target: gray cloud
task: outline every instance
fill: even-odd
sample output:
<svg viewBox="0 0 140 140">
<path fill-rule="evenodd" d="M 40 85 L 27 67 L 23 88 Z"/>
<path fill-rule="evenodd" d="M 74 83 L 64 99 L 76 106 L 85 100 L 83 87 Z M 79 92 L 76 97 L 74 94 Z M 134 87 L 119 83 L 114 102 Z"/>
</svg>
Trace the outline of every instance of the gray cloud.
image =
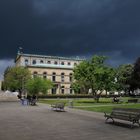
<svg viewBox="0 0 140 140">
<path fill-rule="evenodd" d="M 140 49 L 140 43 L 139 39 L 140 35 L 140 17 L 139 15 L 140 11 L 139 7 L 140 5 L 140 1 L 136 0 L 96 0 L 11 0 L 0 0 L 0 15 L 1 19 L 0 26 L 0 45 L 3 49 L 0 53 L 0 58 L 14 58 L 17 52 L 18 46 L 22 46 L 24 48 L 24 52 L 29 53 L 33 53 L 50 55 L 73 56 L 83 56 L 88 57 L 94 54 L 104 54 L 110 56 L 110 63 L 114 65 L 125 63 L 134 62 L 139 55 Z"/>
<path fill-rule="evenodd" d="M 8 66 L 13 66 L 14 64 L 14 60 L 13 59 L 9 59 L 7 60 L 3 59 L 1 60 L 0 61 L 0 80 L 3 79 L 3 75 L 5 70 Z"/>
</svg>

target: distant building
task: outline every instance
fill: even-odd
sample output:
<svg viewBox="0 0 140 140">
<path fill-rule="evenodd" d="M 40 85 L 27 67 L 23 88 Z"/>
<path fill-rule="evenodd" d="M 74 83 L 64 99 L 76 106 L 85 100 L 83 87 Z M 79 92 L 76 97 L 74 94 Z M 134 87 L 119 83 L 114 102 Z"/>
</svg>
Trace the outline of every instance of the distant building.
<svg viewBox="0 0 140 140">
<path fill-rule="evenodd" d="M 30 71 L 32 75 L 32 77 L 40 76 L 40 77 L 49 79 L 53 82 L 55 86 L 48 92 L 51 94 L 73 94 L 74 92 L 71 87 L 71 86 L 73 79 L 73 71 L 74 67 L 80 63 L 83 59 L 76 58 L 62 57 L 52 56 L 28 54 L 21 53 L 19 52 L 16 57 L 15 62 L 16 66 L 22 66 L 27 67 Z"/>
</svg>

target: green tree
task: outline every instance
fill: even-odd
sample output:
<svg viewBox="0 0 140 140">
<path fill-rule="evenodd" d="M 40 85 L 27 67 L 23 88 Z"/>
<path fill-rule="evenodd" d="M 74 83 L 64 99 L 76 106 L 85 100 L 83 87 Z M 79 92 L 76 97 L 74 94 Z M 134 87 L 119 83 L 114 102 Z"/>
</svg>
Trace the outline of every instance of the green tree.
<svg viewBox="0 0 140 140">
<path fill-rule="evenodd" d="M 24 88 L 24 86 L 27 81 L 27 80 L 31 78 L 31 74 L 29 70 L 27 68 L 23 67 L 9 67 L 5 70 L 4 75 L 4 88 L 8 90 L 14 91 L 17 90 L 21 93 Z"/>
<path fill-rule="evenodd" d="M 88 89 L 92 89 L 92 93 L 97 101 L 98 103 L 101 93 L 105 90 L 110 90 L 114 87 L 115 83 L 115 73 L 114 69 L 110 67 L 105 64 L 106 57 L 104 56 L 99 56 L 95 55 L 91 60 L 82 62 L 81 64 L 77 66 L 74 70 L 74 77 L 76 81 L 77 82 L 78 82 L 81 87 L 84 87 Z"/>
<path fill-rule="evenodd" d="M 41 78 L 42 77 L 34 77 L 36 78 L 29 79 L 26 84 L 25 86 L 28 93 L 32 95 L 34 94 L 37 95 L 41 92 L 41 93 L 46 94 L 50 88 L 51 89 L 53 86 L 53 84 L 50 80 Z"/>
<path fill-rule="evenodd" d="M 6 82 L 5 78 L 6 80 L 6 75 L 7 75 L 11 68 L 11 67 L 8 66 L 5 70 L 4 73 L 4 81 L 2 83 L 2 89 L 4 90 L 8 89 L 7 84 L 6 86 Z"/>
<path fill-rule="evenodd" d="M 133 91 L 137 89 L 140 89 L 140 57 L 139 57 L 134 64 L 134 69 L 133 67 L 132 75 L 130 81 L 130 87 L 131 91 Z"/>
<path fill-rule="evenodd" d="M 73 84 L 72 85 L 72 86 L 75 91 L 75 92 L 79 92 L 79 89 L 81 93 L 88 93 L 88 91 L 90 87 L 90 83 L 87 77 L 88 70 L 87 69 L 89 65 L 88 61 L 84 61 L 80 63 L 80 64 L 75 67 L 73 71 L 74 71 L 74 75 L 73 75 L 75 80 Z"/>
<path fill-rule="evenodd" d="M 130 92 L 130 87 L 132 75 L 133 69 L 133 65 L 129 64 L 123 64 L 125 65 L 120 65 L 117 69 L 116 75 L 117 81 L 117 89 L 118 91 L 122 91 L 122 90 L 126 92 L 124 93 L 129 92 Z"/>
<path fill-rule="evenodd" d="M 104 84 L 103 83 L 104 87 L 105 92 L 106 90 L 106 96 L 108 91 L 109 92 L 113 90 L 113 91 L 116 90 L 117 85 L 116 84 L 115 77 L 116 73 L 116 69 L 108 66 L 107 66 L 105 67 L 104 68 L 104 73 L 105 71 L 104 76 L 104 82 L 103 80 Z"/>
<path fill-rule="evenodd" d="M 91 86 L 92 92 L 94 96 L 98 103 L 99 98 L 101 94 L 104 90 L 112 90 L 113 86 L 114 88 L 115 80 L 115 73 L 114 69 L 105 64 L 105 60 L 108 58 L 104 56 L 98 56 L 96 55 L 91 59 L 88 71 L 88 79 L 91 83 L 90 82 Z"/>
<path fill-rule="evenodd" d="M 76 82 L 73 82 L 71 86 L 75 93 L 76 94 L 80 93 L 81 88 L 79 83 L 75 81 Z"/>
</svg>

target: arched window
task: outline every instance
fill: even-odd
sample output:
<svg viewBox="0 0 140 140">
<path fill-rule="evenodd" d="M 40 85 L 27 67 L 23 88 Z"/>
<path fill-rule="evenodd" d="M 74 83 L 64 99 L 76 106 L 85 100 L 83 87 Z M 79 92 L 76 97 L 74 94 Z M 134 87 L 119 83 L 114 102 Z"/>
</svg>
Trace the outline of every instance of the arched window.
<svg viewBox="0 0 140 140">
<path fill-rule="evenodd" d="M 71 65 L 70 61 L 69 63 L 68 61 L 68 65 Z"/>
<path fill-rule="evenodd" d="M 28 65 L 28 59 L 25 59 L 25 65 Z"/>
<path fill-rule="evenodd" d="M 34 60 L 33 59 L 32 64 L 36 64 L 36 60 Z"/>
<path fill-rule="evenodd" d="M 61 86 L 61 93 L 64 94 L 65 92 L 65 87 L 63 86 Z"/>
<path fill-rule="evenodd" d="M 56 73 L 54 71 L 52 74 L 52 81 L 55 82 L 56 80 Z"/>
<path fill-rule="evenodd" d="M 69 81 L 72 82 L 73 78 L 73 74 L 71 72 L 69 75 Z"/>
<path fill-rule="evenodd" d="M 64 62 L 61 62 L 61 65 L 64 65 Z"/>
<path fill-rule="evenodd" d="M 61 82 L 64 82 L 65 74 L 66 73 L 61 73 Z"/>
<path fill-rule="evenodd" d="M 44 72 L 43 74 L 43 78 L 46 79 L 47 79 L 47 72 Z"/>
<path fill-rule="evenodd" d="M 40 63 L 43 64 L 45 62 L 42 60 L 40 60 Z"/>
<path fill-rule="evenodd" d="M 33 78 L 37 77 L 38 73 L 39 72 L 34 71 L 36 72 L 33 72 Z"/>
<path fill-rule="evenodd" d="M 47 61 L 48 64 L 51 64 L 51 61 Z"/>
<path fill-rule="evenodd" d="M 56 61 L 53 63 L 56 65 L 59 63 Z"/>
</svg>

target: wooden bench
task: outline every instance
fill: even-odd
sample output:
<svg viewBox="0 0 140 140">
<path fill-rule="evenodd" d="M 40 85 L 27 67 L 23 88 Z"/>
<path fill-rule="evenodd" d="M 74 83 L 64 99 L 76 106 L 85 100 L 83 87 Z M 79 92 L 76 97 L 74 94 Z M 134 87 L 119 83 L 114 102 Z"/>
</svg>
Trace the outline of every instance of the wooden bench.
<svg viewBox="0 0 140 140">
<path fill-rule="evenodd" d="M 61 102 L 57 103 L 51 104 L 51 108 L 54 110 L 59 111 L 64 111 L 65 103 L 59 103 Z"/>
<path fill-rule="evenodd" d="M 138 101 L 138 99 L 128 99 L 127 103 L 137 103 Z"/>
<path fill-rule="evenodd" d="M 112 119 L 113 123 L 115 122 L 114 119 L 118 119 L 132 122 L 131 128 L 133 126 L 134 126 L 135 123 L 139 125 L 140 128 L 140 121 L 139 123 L 140 115 L 140 109 L 126 108 L 113 108 L 112 112 L 109 114 L 108 114 L 104 112 L 105 113 L 104 117 L 106 118 L 106 122 L 109 120 L 107 119 Z"/>
</svg>

